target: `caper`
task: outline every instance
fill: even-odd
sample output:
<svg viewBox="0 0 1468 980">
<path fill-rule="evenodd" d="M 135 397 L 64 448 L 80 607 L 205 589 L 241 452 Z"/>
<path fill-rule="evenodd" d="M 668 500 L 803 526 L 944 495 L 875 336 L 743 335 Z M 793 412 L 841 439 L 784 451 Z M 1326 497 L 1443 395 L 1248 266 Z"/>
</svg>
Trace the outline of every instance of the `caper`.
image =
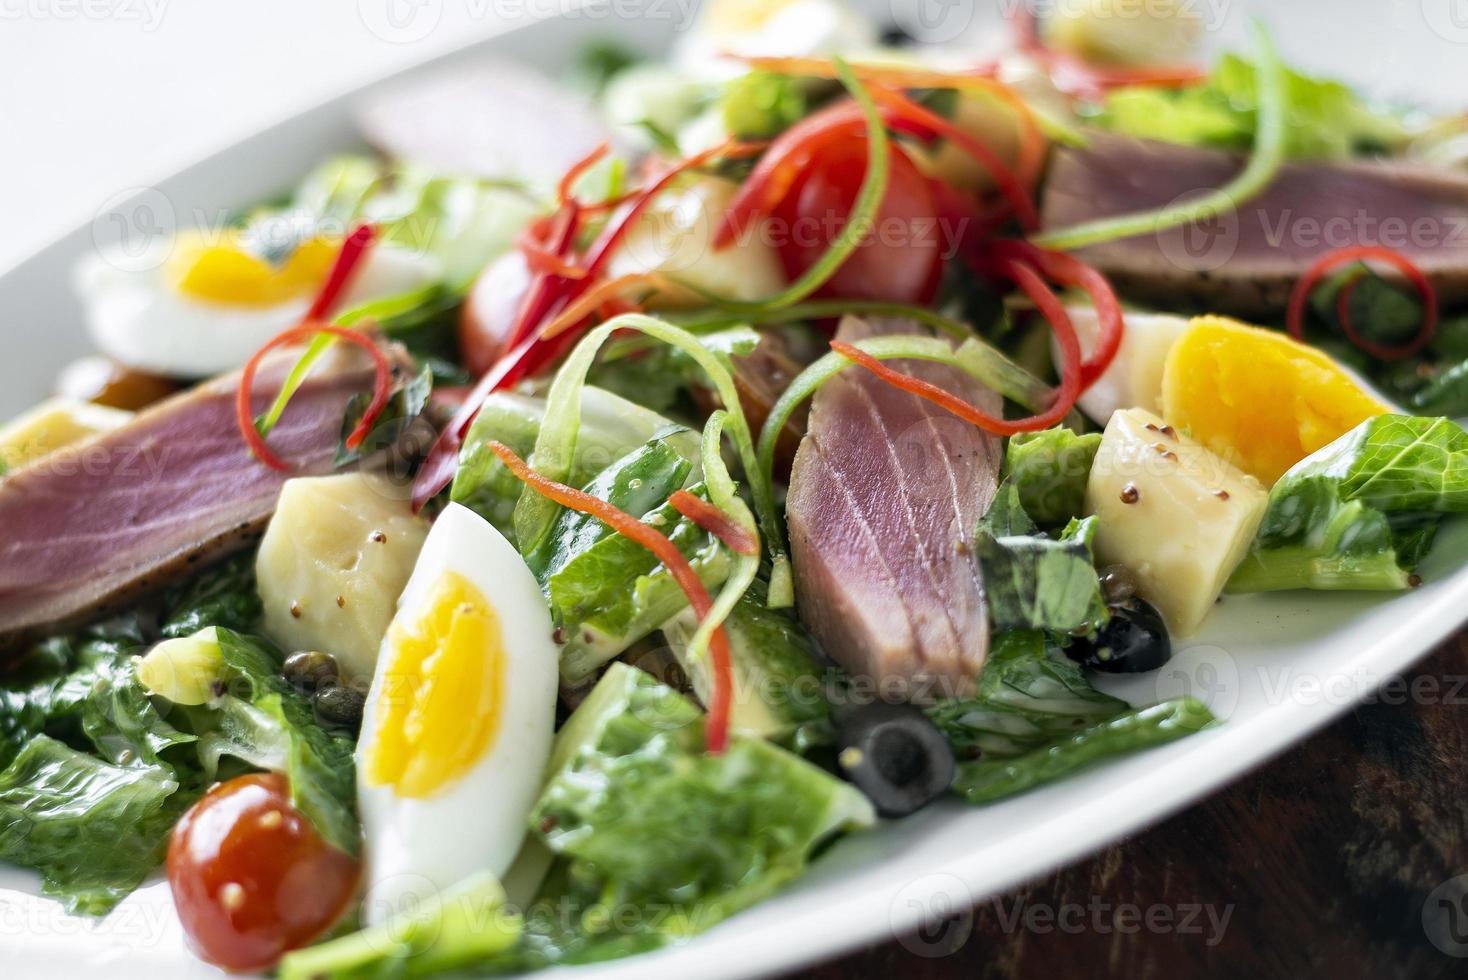
<svg viewBox="0 0 1468 980">
<path fill-rule="evenodd" d="M 304 693 L 308 693 L 319 690 L 337 682 L 339 678 L 339 667 L 334 657 L 328 654 L 316 651 L 301 651 L 293 654 L 286 659 L 283 666 L 283 674 L 292 685 Z"/>
<path fill-rule="evenodd" d="M 1107 605 L 1112 606 L 1124 605 L 1138 593 L 1138 582 L 1134 573 L 1125 566 L 1114 563 L 1103 570 L 1099 579 L 1103 597 Z"/>
<path fill-rule="evenodd" d="M 318 690 L 313 697 L 313 701 L 317 720 L 324 725 L 348 729 L 355 733 L 361 728 L 365 699 L 361 691 L 351 686 L 340 684 L 332 684 Z"/>
</svg>

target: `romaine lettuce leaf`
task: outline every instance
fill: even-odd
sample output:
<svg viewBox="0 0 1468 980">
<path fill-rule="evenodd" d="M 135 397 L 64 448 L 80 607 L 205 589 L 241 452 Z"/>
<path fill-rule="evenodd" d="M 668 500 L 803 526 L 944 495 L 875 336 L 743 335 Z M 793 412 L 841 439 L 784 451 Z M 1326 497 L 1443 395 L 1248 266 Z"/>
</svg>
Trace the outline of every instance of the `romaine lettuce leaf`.
<svg viewBox="0 0 1468 980">
<path fill-rule="evenodd" d="M 1228 583 L 1231 593 L 1298 589 L 1394 590 L 1409 587 L 1413 567 L 1426 551 L 1442 514 L 1468 512 L 1468 433 L 1450 419 L 1391 415 L 1373 418 L 1292 467 L 1272 489 L 1269 506 L 1250 551 Z"/>
<path fill-rule="evenodd" d="M 532 452 L 545 417 L 546 404 L 543 399 L 500 391 L 490 396 L 482 406 L 464 444 L 451 498 L 473 509 L 514 542 L 513 512 L 523 488 L 488 447 L 489 441 L 499 441 L 525 458 Z M 684 458 L 697 459 L 698 434 L 680 427 L 661 415 L 607 391 L 588 385 L 581 392 L 581 421 L 568 485 L 582 487 L 615 461 L 659 435 L 674 444 Z"/>
<path fill-rule="evenodd" d="M 195 795 L 181 790 L 173 769 L 159 765 L 112 765 L 45 735 L 33 738 L 0 777 L 0 859 L 37 869 L 42 874 L 44 893 L 60 898 L 70 912 L 97 915 L 107 912 L 158 867 L 170 828 Z"/>
<path fill-rule="evenodd" d="M 1253 142 L 1257 111 L 1257 70 L 1251 62 L 1234 55 L 1225 55 L 1206 84 L 1170 90 L 1151 86 L 1123 87 L 1110 94 L 1095 121 L 1106 128 L 1144 138 L 1183 144 L 1247 150 Z M 1402 120 L 1369 107 L 1350 88 L 1336 81 L 1316 79 L 1287 70 L 1288 153 L 1292 158 L 1345 159 L 1354 156 L 1396 152 L 1407 143 L 1411 135 Z"/>
<path fill-rule="evenodd" d="M 166 639 L 188 636 L 210 626 L 219 626 L 246 633 L 258 627 L 262 614 L 261 602 L 256 589 L 254 554 L 247 552 L 204 571 L 184 584 L 164 591 L 164 611 L 159 630 Z"/>
<path fill-rule="evenodd" d="M 505 891 L 490 873 L 480 871 L 417 908 L 402 912 L 386 922 L 285 956 L 277 976 L 282 980 L 409 980 L 480 965 L 513 947 L 521 932 L 521 917 L 506 906 Z"/>
<path fill-rule="evenodd" d="M 585 492 L 630 514 L 643 515 L 663 505 L 671 494 L 682 487 L 695 468 L 693 462 L 681 454 L 667 440 L 656 438 L 610 464 L 581 488 Z M 552 530 L 538 549 L 525 558 L 532 571 L 544 582 L 552 578 L 571 561 L 613 533 L 610 527 L 590 515 L 564 509 L 558 516 Z"/>
<path fill-rule="evenodd" d="M 567 641 L 561 652 L 562 677 L 573 684 L 587 678 L 601 665 L 664 624 L 687 606 L 687 598 L 667 568 L 637 542 L 611 534 L 571 559 L 544 582 L 555 622 L 567 631 Z M 659 528 L 685 556 L 707 588 L 718 586 L 730 575 L 733 563 L 729 549 L 717 538 L 665 504 L 642 517 L 643 521 Z M 706 499 L 706 489 L 700 483 L 688 491 Z"/>
<path fill-rule="evenodd" d="M 753 589 L 742 597 L 723 625 L 729 644 L 734 684 L 730 718 L 731 730 L 788 745 L 799 751 L 831 741 L 831 713 L 813 640 L 798 621 L 783 611 L 769 609 L 763 598 Z M 697 627 L 697 619 L 689 608 L 663 626 L 664 636 L 704 704 L 712 694 L 707 659 L 692 660 L 688 648 Z"/>
<path fill-rule="evenodd" d="M 1048 527 L 1062 525 L 1084 513 L 1084 495 L 1091 467 L 1102 440 L 1101 433 L 1079 434 L 1064 426 L 1036 433 L 1021 433 L 1009 439 L 1006 451 L 1006 473 L 1017 489 L 1021 505 L 1035 522 Z"/>
<path fill-rule="evenodd" d="M 1066 529 L 1066 536 L 1058 540 L 1039 534 L 1021 501 L 1019 488 L 1011 479 L 1002 484 L 990 509 L 974 533 L 974 553 L 982 569 L 991 624 L 995 631 L 1040 629 L 1060 633 L 1089 633 L 1105 624 L 1108 616 L 1088 542 L 1096 519 L 1087 518 Z"/>
<path fill-rule="evenodd" d="M 585 949 L 589 940 L 619 936 L 637 946 L 696 933 L 770 895 L 803 872 L 812 850 L 836 832 L 873 823 L 871 806 L 858 791 L 823 770 L 763 740 L 735 736 L 727 752 L 715 757 L 703 751 L 703 714 L 687 699 L 637 669 L 614 663 L 557 739 L 551 778 L 531 817 L 531 826 L 565 862 L 549 900 L 563 901 L 561 934 L 543 939 L 538 955 L 556 960 Z M 622 908 L 641 912 L 630 931 L 623 916 L 608 918 L 602 911 Z"/>
<path fill-rule="evenodd" d="M 1081 669 L 1038 631 L 1011 631 L 997 636 L 974 698 L 940 702 L 927 713 L 949 740 L 961 762 L 954 790 L 971 803 L 990 802 L 1065 776 L 1095 761 L 1126 754 L 1190 734 L 1215 720 L 1205 706 L 1189 698 L 1135 710 L 1126 702 L 1094 690 Z"/>
<path fill-rule="evenodd" d="M 261 639 L 220 628 L 216 632 L 227 675 L 221 679 L 226 694 L 210 705 L 188 710 L 196 731 L 200 734 L 200 762 L 212 772 L 222 755 L 231 755 L 259 768 L 285 773 L 289 781 L 293 803 L 329 843 L 354 856 L 360 846 L 360 829 L 355 810 L 354 740 L 345 734 L 328 732 L 317 721 L 309 702 L 280 675 L 280 653 Z"/>
</svg>

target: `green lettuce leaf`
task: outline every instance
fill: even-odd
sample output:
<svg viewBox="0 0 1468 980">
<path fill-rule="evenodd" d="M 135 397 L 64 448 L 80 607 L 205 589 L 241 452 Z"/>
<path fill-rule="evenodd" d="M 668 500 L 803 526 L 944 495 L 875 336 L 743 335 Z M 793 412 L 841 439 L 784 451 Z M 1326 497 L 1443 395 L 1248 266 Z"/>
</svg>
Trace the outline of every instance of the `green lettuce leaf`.
<svg viewBox="0 0 1468 980">
<path fill-rule="evenodd" d="M 44 893 L 62 899 L 69 912 L 96 915 L 105 914 L 159 866 L 170 828 L 195 796 L 181 790 L 173 770 L 161 765 L 113 765 L 72 748 L 46 735 L 34 737 L 0 776 L 0 859 L 37 869 L 42 875 Z"/>
<path fill-rule="evenodd" d="M 697 933 L 772 894 L 803 872 L 813 850 L 833 834 L 873 823 L 872 808 L 860 793 L 823 770 L 764 740 L 736 736 L 726 753 L 715 757 L 704 752 L 702 712 L 687 699 L 637 669 L 614 663 L 558 737 L 549 781 L 530 821 L 545 844 L 566 862 L 546 901 L 562 903 L 560 933 L 541 937 L 536 955 L 555 962 L 584 952 L 592 939 L 620 938 L 633 949 Z M 618 909 L 640 910 L 630 928 L 625 916 L 606 913 Z"/>
<path fill-rule="evenodd" d="M 505 891 L 492 875 L 482 871 L 446 890 L 441 896 L 425 901 L 423 906 L 398 914 L 385 923 L 286 955 L 278 971 L 279 980 L 411 980 L 484 964 L 513 947 L 521 932 L 521 918 L 506 906 Z"/>
<path fill-rule="evenodd" d="M 1250 592 L 1298 589 L 1396 590 L 1410 586 L 1412 569 L 1428 549 L 1442 514 L 1468 512 L 1468 433 L 1449 419 L 1390 415 L 1373 418 L 1292 467 L 1271 490 L 1269 507 L 1250 551 L 1229 581 L 1229 592 Z"/>
<path fill-rule="evenodd" d="M 1250 61 L 1234 55 L 1225 55 L 1206 84 L 1170 90 L 1153 86 L 1126 87 L 1111 92 L 1094 121 L 1109 129 L 1139 137 L 1189 145 L 1247 150 L 1253 141 L 1257 112 L 1257 69 Z M 1287 70 L 1288 154 L 1293 158 L 1341 160 L 1355 156 L 1388 154 L 1402 149 L 1411 137 L 1408 129 L 1401 119 L 1369 107 L 1348 87 L 1339 82 L 1313 78 Z"/>
<path fill-rule="evenodd" d="M 723 625 L 729 645 L 734 681 L 730 720 L 731 730 L 769 739 L 801 751 L 831 741 L 831 710 L 823 689 L 822 673 L 814 642 L 801 624 L 783 611 L 769 609 L 762 596 L 753 590 L 743 595 Z M 707 658 L 692 659 L 688 648 L 697 627 L 697 619 L 688 608 L 663 626 L 664 636 L 704 704 L 712 694 Z"/>
<path fill-rule="evenodd" d="M 693 461 L 685 457 L 667 440 L 656 438 L 615 461 L 580 489 L 630 514 L 643 515 L 663 505 L 671 494 L 682 487 L 695 469 Z M 525 558 L 531 569 L 543 582 L 552 578 L 579 555 L 614 533 L 611 528 L 594 517 L 571 510 L 563 510 L 558 516 L 551 532 L 537 550 Z"/>
<path fill-rule="evenodd" d="M 545 418 L 546 404 L 543 399 L 500 391 L 486 399 L 466 439 L 452 491 L 452 500 L 470 507 L 515 543 L 513 513 L 524 488 L 488 447 L 490 441 L 500 441 L 524 458 L 531 454 Z M 673 443 L 685 458 L 697 459 L 698 434 L 682 428 L 660 414 L 610 392 L 588 385 L 581 392 L 581 417 L 568 484 L 580 488 L 621 457 L 659 436 Z"/>
<path fill-rule="evenodd" d="M 160 623 L 160 632 L 166 639 L 188 636 L 210 626 L 219 626 L 242 632 L 251 632 L 259 626 L 263 611 L 256 587 L 254 553 L 250 551 L 215 566 L 190 579 L 187 583 L 165 591 L 163 600 L 165 612 Z"/>
<path fill-rule="evenodd" d="M 290 784 L 292 801 L 329 843 L 354 856 L 360 846 L 360 829 L 355 810 L 354 740 L 349 735 L 325 730 L 317 721 L 309 701 L 280 675 L 281 654 L 261 639 L 220 628 L 215 631 L 227 673 L 221 680 L 226 694 L 209 705 L 189 710 L 193 725 L 200 736 L 200 759 L 211 775 L 221 756 L 231 755 L 259 768 L 285 773 Z"/>
<path fill-rule="evenodd" d="M 1021 505 L 1033 520 L 1043 526 L 1061 525 L 1084 513 L 1084 495 L 1091 467 L 1103 437 L 1098 433 L 1082 435 L 1062 426 L 1042 432 L 1020 434 L 1010 438 L 1006 452 L 1006 465 L 1009 478 L 1017 489 Z"/>
<path fill-rule="evenodd" d="M 1068 634 L 1094 632 L 1109 619 L 1088 541 L 1094 536 L 1095 518 L 1088 518 L 1066 528 L 1066 536 L 1059 540 L 1034 532 L 1034 525 L 1019 499 L 1019 488 L 1010 479 L 1001 486 L 994 503 L 975 531 L 973 551 L 982 568 L 991 624 L 996 631 L 1036 629 Z"/>
<path fill-rule="evenodd" d="M 991 802 L 1066 776 L 1092 763 L 1130 753 L 1190 734 L 1214 722 L 1211 713 L 1201 704 L 1188 698 L 1137 710 L 1122 700 L 1094 690 L 1081 669 L 1039 631 L 1011 631 L 997 636 L 974 698 L 940 702 L 927 712 L 952 745 L 960 763 L 954 791 L 971 803 Z"/>
<path fill-rule="evenodd" d="M 554 621 L 567 631 L 561 654 L 562 676 L 572 684 L 586 679 L 600 666 L 661 626 L 687 607 L 687 598 L 668 569 L 640 544 L 619 535 L 608 535 L 566 562 L 542 584 L 549 598 Z M 684 555 L 707 588 L 721 585 L 733 569 L 730 550 L 717 538 L 665 504 L 644 515 L 641 520 L 660 529 Z M 688 491 L 706 500 L 707 489 L 700 483 Z"/>
</svg>

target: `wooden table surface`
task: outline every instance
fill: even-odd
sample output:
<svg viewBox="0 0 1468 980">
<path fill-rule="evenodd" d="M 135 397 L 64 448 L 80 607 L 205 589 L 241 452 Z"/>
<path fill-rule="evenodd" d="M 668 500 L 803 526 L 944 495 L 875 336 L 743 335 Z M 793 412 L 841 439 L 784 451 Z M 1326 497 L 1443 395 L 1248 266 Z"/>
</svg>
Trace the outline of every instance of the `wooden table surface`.
<svg viewBox="0 0 1468 980">
<path fill-rule="evenodd" d="M 1201 804 L 1078 864 L 916 935 L 902 937 L 796 975 L 800 980 L 1037 978 L 1106 977 L 1173 980 L 1195 976 L 1309 978 L 1468 977 L 1468 633 L 1463 633 L 1342 720 Z"/>
</svg>

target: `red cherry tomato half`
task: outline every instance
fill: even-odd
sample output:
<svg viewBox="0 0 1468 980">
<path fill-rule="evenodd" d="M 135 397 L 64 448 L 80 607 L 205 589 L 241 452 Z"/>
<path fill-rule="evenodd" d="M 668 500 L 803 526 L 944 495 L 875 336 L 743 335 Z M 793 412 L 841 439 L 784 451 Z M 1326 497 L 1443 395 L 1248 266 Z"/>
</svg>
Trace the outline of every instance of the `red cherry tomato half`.
<svg viewBox="0 0 1468 980">
<path fill-rule="evenodd" d="M 287 780 L 277 773 L 245 775 L 214 787 L 185 814 L 172 833 L 167 858 L 167 872 L 176 909 L 191 946 L 202 959 L 229 970 L 251 971 L 269 968 L 288 950 L 305 946 L 328 930 L 352 900 L 359 877 L 358 862 L 325 842 L 290 801 Z"/>
<path fill-rule="evenodd" d="M 929 183 L 901 149 L 892 147 L 888 184 L 871 232 L 816 295 L 828 297 L 925 304 L 934 297 L 941 277 L 943 244 Z M 793 279 L 817 262 L 846 224 L 866 173 L 867 143 L 865 134 L 854 134 L 822 145 L 774 212 L 773 234 L 786 274 Z"/>
</svg>

